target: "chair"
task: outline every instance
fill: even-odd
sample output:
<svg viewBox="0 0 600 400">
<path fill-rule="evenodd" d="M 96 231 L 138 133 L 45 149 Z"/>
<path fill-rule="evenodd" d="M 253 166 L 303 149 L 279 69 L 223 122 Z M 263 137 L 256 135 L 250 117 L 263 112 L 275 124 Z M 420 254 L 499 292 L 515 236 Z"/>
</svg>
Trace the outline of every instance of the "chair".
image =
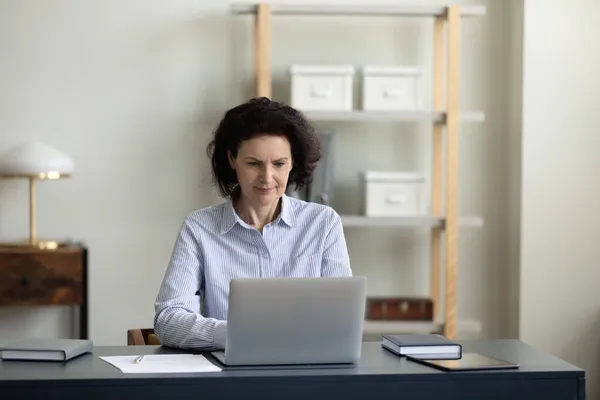
<svg viewBox="0 0 600 400">
<path fill-rule="evenodd" d="M 127 345 L 160 345 L 158 338 L 153 329 L 149 328 L 139 328 L 135 329 L 129 329 L 127 332 Z"/>
</svg>

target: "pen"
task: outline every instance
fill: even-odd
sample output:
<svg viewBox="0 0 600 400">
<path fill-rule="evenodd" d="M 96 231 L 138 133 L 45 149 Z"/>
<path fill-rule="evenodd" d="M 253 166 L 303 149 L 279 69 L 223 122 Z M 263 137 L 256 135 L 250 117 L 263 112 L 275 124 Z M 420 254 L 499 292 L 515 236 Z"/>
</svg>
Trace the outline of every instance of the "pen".
<svg viewBox="0 0 600 400">
<path fill-rule="evenodd" d="M 142 355 L 138 357 L 133 361 L 137 364 L 139 364 L 142 360 L 144 356 L 145 355 Z"/>
</svg>

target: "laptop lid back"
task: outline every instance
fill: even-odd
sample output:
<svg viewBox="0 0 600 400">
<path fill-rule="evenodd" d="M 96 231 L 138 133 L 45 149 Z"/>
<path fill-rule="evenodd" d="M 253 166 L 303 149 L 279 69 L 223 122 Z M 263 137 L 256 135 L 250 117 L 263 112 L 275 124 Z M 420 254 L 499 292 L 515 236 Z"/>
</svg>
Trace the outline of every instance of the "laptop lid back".
<svg viewBox="0 0 600 400">
<path fill-rule="evenodd" d="M 366 298 L 366 277 L 316 277 L 314 278 L 235 278 L 230 283 L 230 287 L 225 358 L 228 365 L 305 364 L 316 363 L 354 363 L 360 359 Z"/>
</svg>

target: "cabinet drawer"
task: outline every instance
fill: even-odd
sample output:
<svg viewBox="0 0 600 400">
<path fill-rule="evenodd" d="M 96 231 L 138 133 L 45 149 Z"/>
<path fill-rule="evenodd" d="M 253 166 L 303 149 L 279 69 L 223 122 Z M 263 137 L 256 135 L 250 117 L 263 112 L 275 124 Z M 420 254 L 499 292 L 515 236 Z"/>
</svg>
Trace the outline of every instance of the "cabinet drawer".
<svg viewBox="0 0 600 400">
<path fill-rule="evenodd" d="M 83 249 L 69 247 L 64 249 L 50 250 L 45 250 L 10 248 L 0 248 L 0 306 L 68 305 L 78 305 L 82 303 L 83 287 Z"/>
</svg>

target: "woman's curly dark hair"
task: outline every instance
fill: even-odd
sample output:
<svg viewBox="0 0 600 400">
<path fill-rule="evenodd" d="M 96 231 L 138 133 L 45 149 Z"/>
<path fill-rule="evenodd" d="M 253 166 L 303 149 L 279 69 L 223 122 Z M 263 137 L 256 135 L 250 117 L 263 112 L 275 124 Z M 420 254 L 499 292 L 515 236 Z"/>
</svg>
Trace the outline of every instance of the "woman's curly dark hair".
<svg viewBox="0 0 600 400">
<path fill-rule="evenodd" d="M 236 158 L 241 142 L 256 136 L 268 134 L 285 136 L 290 143 L 293 164 L 289 177 L 287 186 L 295 185 L 295 190 L 300 189 L 312 182 L 313 173 L 322 155 L 320 139 L 314 128 L 302 113 L 290 106 L 264 97 L 252 99 L 227 111 L 214 132 L 214 137 L 207 147 L 207 154 L 211 160 L 213 179 L 223 197 L 232 197 L 238 185 L 236 173 L 229 164 L 227 149 Z"/>
</svg>

